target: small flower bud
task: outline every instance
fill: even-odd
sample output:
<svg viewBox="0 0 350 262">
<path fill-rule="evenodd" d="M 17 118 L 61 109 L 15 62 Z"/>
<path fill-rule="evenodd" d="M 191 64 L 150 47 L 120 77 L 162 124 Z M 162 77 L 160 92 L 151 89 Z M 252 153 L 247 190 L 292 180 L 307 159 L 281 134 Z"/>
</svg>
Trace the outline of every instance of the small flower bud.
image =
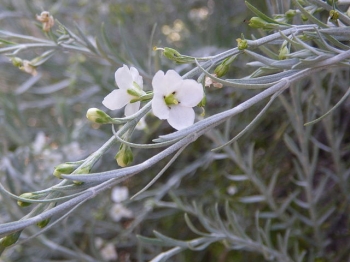
<svg viewBox="0 0 350 262">
<path fill-rule="evenodd" d="M 99 109 L 95 108 L 90 108 L 87 112 L 86 117 L 92 122 L 100 124 L 104 124 L 113 123 L 113 119 L 107 114 L 103 111 Z"/>
<path fill-rule="evenodd" d="M 133 155 L 132 151 L 129 146 L 121 144 L 119 151 L 116 155 L 115 158 L 117 162 L 120 167 L 124 167 L 127 166 L 133 162 Z"/>
<path fill-rule="evenodd" d="M 248 25 L 253 28 L 266 28 L 266 27 L 268 23 L 269 22 L 267 22 L 261 18 L 259 17 L 252 17 L 249 21 Z"/>
<path fill-rule="evenodd" d="M 234 55 L 227 58 L 218 66 L 216 68 L 214 71 L 214 75 L 219 78 L 225 75 L 228 71 L 232 62 L 234 61 L 237 56 L 238 55 Z M 242 37 L 244 37 L 243 35 Z M 238 43 L 238 40 L 237 41 Z"/>
<path fill-rule="evenodd" d="M 194 62 L 194 58 L 189 56 L 185 56 L 181 54 L 176 50 L 168 47 L 160 48 L 155 47 L 154 50 L 161 50 L 163 51 L 163 55 L 167 58 L 171 60 L 176 62 L 177 63 L 190 63 Z"/>
<path fill-rule="evenodd" d="M 182 55 L 176 50 L 171 48 L 165 47 L 163 52 L 164 56 L 171 60 L 177 61 L 177 60 L 181 58 Z"/>
<path fill-rule="evenodd" d="M 335 21 L 339 19 L 339 12 L 335 10 L 331 9 L 333 10 L 330 10 L 329 15 L 330 20 Z"/>
<path fill-rule="evenodd" d="M 293 10 L 292 9 L 288 10 L 286 13 L 285 11 L 285 16 L 287 19 L 291 19 L 297 14 L 296 10 Z"/>
<path fill-rule="evenodd" d="M 282 60 L 286 59 L 289 54 L 290 53 L 288 47 L 286 46 L 284 46 L 280 49 L 279 54 L 279 59 Z"/>
<path fill-rule="evenodd" d="M 16 240 L 18 240 L 21 233 L 21 231 L 18 231 L 14 233 L 6 236 L 0 239 L 0 249 L 1 251 L 1 247 L 7 247 L 12 245 L 18 241 Z"/>
<path fill-rule="evenodd" d="M 307 20 L 308 22 L 308 17 L 306 15 L 302 14 L 301 17 L 302 21 L 306 22 Z"/>
<path fill-rule="evenodd" d="M 40 15 L 36 15 L 36 19 L 42 23 L 43 25 L 43 31 L 48 32 L 54 25 L 54 20 L 52 15 L 47 11 L 43 11 Z"/>
<path fill-rule="evenodd" d="M 216 75 L 216 76 L 220 78 L 221 77 L 225 75 L 228 71 L 230 66 L 224 63 L 221 64 L 215 68 L 214 72 Z"/>
<path fill-rule="evenodd" d="M 47 226 L 47 225 L 50 221 L 50 218 L 43 220 L 39 222 L 36 224 L 39 228 L 43 228 Z"/>
<path fill-rule="evenodd" d="M 277 23 L 273 23 L 267 22 L 261 18 L 259 17 L 252 17 L 249 21 L 248 25 L 253 28 L 260 28 L 265 30 L 269 30 L 274 29 L 279 26 Z"/>
<path fill-rule="evenodd" d="M 19 197 L 29 199 L 37 199 L 41 197 L 41 195 L 40 194 L 36 194 L 32 193 L 28 192 L 30 193 L 25 193 L 20 195 Z M 17 202 L 18 206 L 22 207 L 26 207 L 32 204 L 32 203 L 19 200 Z"/>
<path fill-rule="evenodd" d="M 19 67 L 23 66 L 23 60 L 21 58 L 17 57 L 12 57 L 10 60 L 14 66 Z"/>
<path fill-rule="evenodd" d="M 247 40 L 239 38 L 237 39 L 236 40 L 238 45 L 238 49 L 241 50 L 247 49 L 248 47 L 248 45 Z"/>
<path fill-rule="evenodd" d="M 53 174 L 55 176 L 60 179 L 62 179 L 61 174 L 70 174 L 81 165 L 83 161 L 80 161 L 76 162 L 67 162 L 59 165 L 55 167 Z"/>
</svg>

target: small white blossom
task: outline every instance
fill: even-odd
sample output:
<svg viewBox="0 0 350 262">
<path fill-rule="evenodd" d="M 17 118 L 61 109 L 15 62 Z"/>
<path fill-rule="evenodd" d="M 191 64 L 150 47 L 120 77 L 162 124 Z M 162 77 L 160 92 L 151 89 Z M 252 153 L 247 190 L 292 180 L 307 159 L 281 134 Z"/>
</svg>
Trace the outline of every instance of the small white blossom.
<svg viewBox="0 0 350 262">
<path fill-rule="evenodd" d="M 129 67 L 124 65 L 115 72 L 115 79 L 116 83 L 119 88 L 114 90 L 104 98 L 103 102 L 102 102 L 104 106 L 111 110 L 119 109 L 125 106 L 125 116 L 131 115 L 135 113 L 139 110 L 140 106 L 140 101 L 132 102 L 132 100 L 136 99 L 145 94 L 143 90 L 143 80 L 139 73 L 137 69 L 133 67 Z"/>
<path fill-rule="evenodd" d="M 111 196 L 112 201 L 116 203 L 119 203 L 127 199 L 128 199 L 129 195 L 128 188 L 123 186 L 124 187 L 121 187 L 117 186 L 112 189 Z"/>
<path fill-rule="evenodd" d="M 109 261 L 116 261 L 116 260 L 118 257 L 118 255 L 115 249 L 115 246 L 111 243 L 104 244 L 104 240 L 101 238 L 97 237 L 96 239 L 95 237 L 95 245 L 99 250 L 100 248 L 101 256 L 102 256 L 104 260 Z"/>
<path fill-rule="evenodd" d="M 166 119 L 172 127 L 178 130 L 186 128 L 194 123 L 195 113 L 193 109 L 203 98 L 204 94 L 202 86 L 197 81 L 188 79 L 184 80 L 178 73 L 173 70 L 168 70 L 165 75 L 163 71 L 158 71 L 153 78 L 152 83 L 154 94 L 152 102 L 152 109 L 154 115 L 161 119 Z"/>
<path fill-rule="evenodd" d="M 105 259 L 103 260 L 110 261 L 116 261 L 116 260 L 118 257 L 117 253 L 113 244 L 109 243 L 101 249 L 101 256 Z"/>
<path fill-rule="evenodd" d="M 238 191 L 236 186 L 232 185 L 231 184 L 228 188 L 227 186 L 227 193 L 232 196 L 233 195 L 237 193 L 237 191 Z"/>
<path fill-rule="evenodd" d="M 109 214 L 113 221 L 118 222 L 123 218 L 132 218 L 133 216 L 133 215 L 132 211 L 123 206 L 121 203 L 115 203 L 110 210 Z"/>
</svg>

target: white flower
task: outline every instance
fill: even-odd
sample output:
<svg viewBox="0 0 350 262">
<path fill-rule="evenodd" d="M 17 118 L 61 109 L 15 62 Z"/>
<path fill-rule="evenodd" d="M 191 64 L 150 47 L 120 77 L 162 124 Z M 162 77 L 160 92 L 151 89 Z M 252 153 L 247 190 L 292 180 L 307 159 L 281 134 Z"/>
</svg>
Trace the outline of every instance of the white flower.
<svg viewBox="0 0 350 262">
<path fill-rule="evenodd" d="M 115 72 L 115 80 L 117 85 L 119 89 L 114 90 L 104 98 L 102 102 L 104 106 L 111 110 L 119 109 L 125 106 L 125 116 L 131 115 L 135 113 L 139 110 L 140 106 L 140 101 L 133 102 L 132 100 L 136 99 L 145 94 L 143 90 L 143 80 L 139 73 L 137 69 L 133 67 L 128 68 L 128 66 L 124 65 Z"/>
<path fill-rule="evenodd" d="M 158 71 L 155 75 L 152 81 L 152 84 L 154 92 L 152 103 L 153 114 L 161 119 L 166 119 L 171 126 L 178 130 L 188 127 L 194 123 L 195 115 L 193 108 L 195 106 L 203 99 L 204 94 L 202 85 L 195 81 L 188 79 L 184 80 L 178 73 L 173 70 L 168 70 L 165 75 L 163 71 Z"/>
<path fill-rule="evenodd" d="M 109 212 L 110 216 L 111 217 L 113 221 L 119 222 L 122 218 L 132 218 L 133 216 L 133 215 L 132 211 L 128 209 L 120 203 L 117 203 L 113 205 Z"/>
<path fill-rule="evenodd" d="M 111 243 L 104 244 L 104 240 L 102 238 L 98 237 L 96 237 L 95 240 L 95 245 L 99 250 L 100 248 L 101 256 L 102 256 L 104 260 L 109 261 L 116 261 L 116 260 L 118 257 L 118 255 L 115 249 L 115 246 Z"/>
<path fill-rule="evenodd" d="M 228 188 L 226 189 L 228 194 L 232 196 L 233 195 L 237 193 L 237 191 L 238 191 L 236 186 L 232 185 L 228 186 L 230 187 L 226 187 Z"/>
<path fill-rule="evenodd" d="M 118 257 L 118 255 L 115 249 L 115 246 L 111 243 L 109 243 L 101 249 L 101 256 L 105 259 L 103 260 L 110 261 L 116 261 L 116 260 Z"/>
<path fill-rule="evenodd" d="M 117 186 L 112 189 L 111 196 L 112 201 L 116 203 L 119 203 L 127 199 L 128 199 L 129 195 L 128 188 L 124 186 L 122 187 Z"/>
</svg>

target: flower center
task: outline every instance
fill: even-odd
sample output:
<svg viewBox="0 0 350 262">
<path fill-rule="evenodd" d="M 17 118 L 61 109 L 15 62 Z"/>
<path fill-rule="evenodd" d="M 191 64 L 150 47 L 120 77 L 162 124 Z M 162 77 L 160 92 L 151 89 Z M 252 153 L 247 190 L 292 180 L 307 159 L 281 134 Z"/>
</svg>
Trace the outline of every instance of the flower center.
<svg viewBox="0 0 350 262">
<path fill-rule="evenodd" d="M 176 105 L 180 103 L 176 98 L 175 96 L 176 92 L 174 92 L 166 96 L 164 96 L 164 100 L 167 106 Z"/>
</svg>

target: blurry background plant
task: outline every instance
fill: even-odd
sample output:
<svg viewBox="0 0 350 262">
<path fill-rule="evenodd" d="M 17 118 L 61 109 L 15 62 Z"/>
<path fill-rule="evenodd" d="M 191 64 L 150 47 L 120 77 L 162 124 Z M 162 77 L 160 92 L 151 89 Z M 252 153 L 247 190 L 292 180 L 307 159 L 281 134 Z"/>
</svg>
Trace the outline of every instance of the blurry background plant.
<svg viewBox="0 0 350 262">
<path fill-rule="evenodd" d="M 0 68 L 0 139 L 1 143 L 0 174 L 1 189 L 0 230 L 6 230 L 17 225 L 8 222 L 21 220 L 27 213 L 34 215 L 43 211 L 5 193 L 5 189 L 16 195 L 43 190 L 59 183 L 53 172 L 59 177 L 65 173 L 58 165 L 69 161 L 68 169 L 77 167 L 107 141 L 112 141 L 103 148 L 106 152 L 93 166 L 92 173 L 117 169 L 115 157 L 120 145 L 110 139 L 112 132 L 109 125 L 91 124 L 85 117 L 87 110 L 95 107 L 107 111 L 102 105 L 103 98 L 115 88 L 114 72 L 124 64 L 135 66 L 143 76 L 146 89 L 151 90 L 151 80 L 157 70 L 174 69 L 183 75 L 194 68 L 195 64 L 177 64 L 163 56 L 161 51 L 154 52 L 153 47 L 171 46 L 181 54 L 197 57 L 216 55 L 237 46 L 237 37 L 242 50 L 248 47 L 245 55 L 222 57 L 222 70 L 212 71 L 219 77 L 230 79 L 232 85 L 241 82 L 233 80 L 252 74 L 251 78 L 277 73 L 276 82 L 292 76 L 299 70 L 312 67 L 337 55 L 344 55 L 344 60 L 337 60 L 326 69 L 295 83 L 267 108 L 259 103 L 208 132 L 186 148 L 160 179 L 149 189 L 132 200 L 128 197 L 138 193 L 167 163 L 168 159 L 160 161 L 154 167 L 95 196 L 55 225 L 55 221 L 69 212 L 56 213 L 50 220 L 44 219 L 38 226 L 29 226 L 19 234 L 2 233 L 0 243 L 1 260 L 6 261 L 168 261 L 344 261 L 350 260 L 349 201 L 350 150 L 349 123 L 350 105 L 345 98 L 349 92 L 348 27 L 347 6 L 318 0 L 300 1 L 252 1 L 256 8 L 274 19 L 268 19 L 251 7 L 249 11 L 242 1 L 147 1 L 39 1 L 1 0 L 0 5 Z M 206 93 L 205 118 L 229 109 L 262 91 L 236 88 L 212 78 Z M 132 134 L 131 142 L 149 144 L 158 136 L 174 132 L 167 124 L 147 115 L 144 126 Z M 257 44 L 259 51 L 250 48 L 245 39 L 259 39 L 277 30 L 304 23 L 331 29 L 320 32 L 310 26 L 305 34 L 301 29 L 277 37 L 269 45 Z M 157 148 L 132 148 L 134 163 L 140 163 L 159 152 Z M 235 142 L 215 151 L 210 151 L 228 142 L 248 125 L 248 131 Z M 330 115 L 314 125 L 303 126 L 327 112 L 342 100 Z M 270 79 L 260 78 L 254 86 L 272 83 Z M 122 110 L 109 113 L 115 117 L 123 117 Z M 334 13 L 335 7 L 343 11 L 337 20 Z M 80 173 L 90 172 L 87 164 Z M 17 244 L 4 250 L 11 243 Z M 252 122 L 260 112 L 264 113 Z"/>
</svg>

